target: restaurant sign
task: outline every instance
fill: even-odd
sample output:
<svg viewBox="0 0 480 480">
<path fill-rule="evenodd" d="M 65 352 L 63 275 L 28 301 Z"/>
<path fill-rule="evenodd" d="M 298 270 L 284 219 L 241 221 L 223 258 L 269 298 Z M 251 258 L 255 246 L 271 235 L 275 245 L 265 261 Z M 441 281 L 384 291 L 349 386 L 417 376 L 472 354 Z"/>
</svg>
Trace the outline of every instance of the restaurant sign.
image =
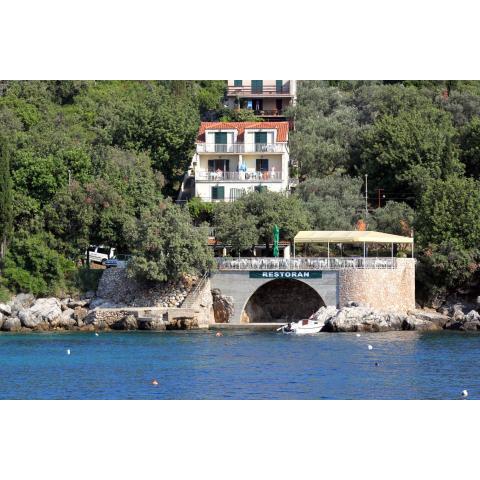
<svg viewBox="0 0 480 480">
<path fill-rule="evenodd" d="M 274 279 L 278 278 L 293 279 L 303 279 L 322 278 L 322 271 L 287 271 L 249 271 L 249 278 L 269 278 Z"/>
</svg>

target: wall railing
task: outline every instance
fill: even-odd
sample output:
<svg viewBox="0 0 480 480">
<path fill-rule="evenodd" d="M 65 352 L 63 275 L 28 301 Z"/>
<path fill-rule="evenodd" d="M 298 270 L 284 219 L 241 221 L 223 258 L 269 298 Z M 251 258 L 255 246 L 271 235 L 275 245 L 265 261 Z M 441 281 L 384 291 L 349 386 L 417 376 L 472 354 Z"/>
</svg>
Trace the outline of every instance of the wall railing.
<svg viewBox="0 0 480 480">
<path fill-rule="evenodd" d="M 220 144 L 198 143 L 197 146 L 197 153 L 282 153 L 286 152 L 286 144 L 282 143 L 242 143 L 238 142 L 236 143 Z"/>
<path fill-rule="evenodd" d="M 336 270 L 359 269 L 397 269 L 397 262 L 395 257 L 332 257 L 328 258 L 320 257 L 301 257 L 293 258 L 249 257 L 239 258 L 227 257 L 216 257 L 218 270 Z"/>
<path fill-rule="evenodd" d="M 262 171 L 264 172 L 257 171 L 235 172 L 212 172 L 195 169 L 195 181 L 221 182 L 225 181 L 236 182 L 273 182 L 277 181 L 278 182 L 282 181 L 282 171 L 274 170 L 276 171 Z"/>
</svg>

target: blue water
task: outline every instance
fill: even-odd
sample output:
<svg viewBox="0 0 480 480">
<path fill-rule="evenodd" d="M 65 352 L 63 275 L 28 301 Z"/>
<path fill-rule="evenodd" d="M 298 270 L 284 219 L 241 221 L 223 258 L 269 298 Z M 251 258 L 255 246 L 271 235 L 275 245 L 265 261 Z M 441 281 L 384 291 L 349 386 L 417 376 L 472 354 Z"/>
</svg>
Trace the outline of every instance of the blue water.
<svg viewBox="0 0 480 480">
<path fill-rule="evenodd" d="M 0 399 L 456 399 L 464 388 L 469 391 L 469 398 L 480 398 L 480 335 L 451 332 L 426 333 L 398 332 L 367 334 L 321 334 L 314 336 L 298 337 L 272 333 L 228 332 L 219 338 L 211 331 L 157 333 L 147 332 L 100 333 L 98 337 L 91 333 L 58 333 L 0 334 Z M 159 382 L 157 386 L 152 385 L 153 378 Z M 374 346 L 370 352 L 367 344 Z"/>
</svg>

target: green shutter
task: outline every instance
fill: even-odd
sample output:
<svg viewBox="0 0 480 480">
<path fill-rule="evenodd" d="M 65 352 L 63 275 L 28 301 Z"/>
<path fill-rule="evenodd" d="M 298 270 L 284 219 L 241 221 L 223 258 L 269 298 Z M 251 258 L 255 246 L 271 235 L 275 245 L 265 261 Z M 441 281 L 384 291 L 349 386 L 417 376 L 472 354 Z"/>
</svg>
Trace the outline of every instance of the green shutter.
<svg viewBox="0 0 480 480">
<path fill-rule="evenodd" d="M 265 132 L 255 132 L 255 144 L 267 144 L 267 133 Z"/>
<path fill-rule="evenodd" d="M 256 186 L 254 187 L 254 191 L 261 193 L 261 192 L 268 191 L 268 187 L 263 185 L 259 185 L 261 186 Z"/>
<path fill-rule="evenodd" d="M 215 135 L 215 144 L 227 144 L 227 133 L 225 132 L 216 132 Z"/>
<path fill-rule="evenodd" d="M 211 197 L 212 195 L 212 200 L 224 200 L 224 187 L 222 186 L 213 186 L 212 188 L 212 192 Z"/>
<path fill-rule="evenodd" d="M 263 93 L 263 80 L 251 80 L 251 89 L 252 93 Z"/>
<path fill-rule="evenodd" d="M 234 80 L 234 86 L 237 87 L 241 87 L 242 85 L 242 80 Z"/>
<path fill-rule="evenodd" d="M 276 80 L 276 93 L 282 93 L 283 89 L 283 80 Z"/>
</svg>

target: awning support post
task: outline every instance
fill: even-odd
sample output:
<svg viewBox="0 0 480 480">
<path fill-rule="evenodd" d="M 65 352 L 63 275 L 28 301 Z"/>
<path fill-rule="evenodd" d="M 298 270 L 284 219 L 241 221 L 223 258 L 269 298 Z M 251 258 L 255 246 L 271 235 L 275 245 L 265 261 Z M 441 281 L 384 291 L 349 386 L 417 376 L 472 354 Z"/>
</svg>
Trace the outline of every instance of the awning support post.
<svg viewBox="0 0 480 480">
<path fill-rule="evenodd" d="M 366 266 L 366 244 L 367 243 L 363 242 L 363 268 L 367 267 Z"/>
<path fill-rule="evenodd" d="M 330 253 L 329 242 L 327 242 L 327 266 L 329 269 L 330 265 Z"/>
</svg>

